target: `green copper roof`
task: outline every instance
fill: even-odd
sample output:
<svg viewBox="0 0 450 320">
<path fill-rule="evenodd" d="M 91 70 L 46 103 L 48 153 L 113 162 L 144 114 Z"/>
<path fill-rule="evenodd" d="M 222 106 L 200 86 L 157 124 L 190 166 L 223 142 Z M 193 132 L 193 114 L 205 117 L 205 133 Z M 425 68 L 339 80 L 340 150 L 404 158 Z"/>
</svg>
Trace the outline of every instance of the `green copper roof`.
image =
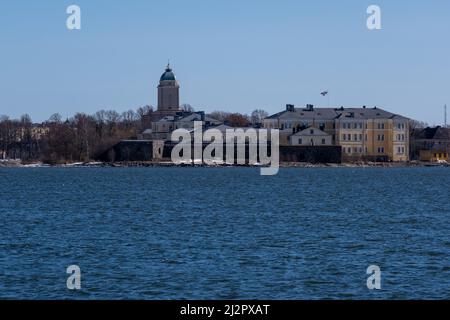
<svg viewBox="0 0 450 320">
<path fill-rule="evenodd" d="M 176 79 L 174 74 L 171 68 L 170 69 L 170 65 L 168 65 L 165 71 L 162 76 L 161 75 L 160 81 L 175 81 Z"/>
</svg>

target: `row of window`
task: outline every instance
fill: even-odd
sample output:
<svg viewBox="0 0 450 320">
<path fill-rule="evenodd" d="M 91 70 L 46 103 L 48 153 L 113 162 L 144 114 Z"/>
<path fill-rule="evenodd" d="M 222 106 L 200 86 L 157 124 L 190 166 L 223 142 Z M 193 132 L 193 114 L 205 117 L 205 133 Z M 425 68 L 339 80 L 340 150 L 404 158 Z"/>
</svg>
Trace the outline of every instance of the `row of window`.
<svg viewBox="0 0 450 320">
<path fill-rule="evenodd" d="M 361 147 L 343 147 L 342 149 L 344 153 L 349 154 L 361 154 L 363 153 L 363 148 Z M 367 153 L 367 146 L 364 150 L 365 150 L 365 153 Z"/>
<path fill-rule="evenodd" d="M 434 158 L 439 159 L 444 159 L 448 158 L 448 154 L 446 153 L 434 153 Z"/>
<path fill-rule="evenodd" d="M 345 141 L 362 141 L 363 139 L 363 135 L 361 134 L 343 134 L 342 136 L 342 140 Z M 377 137 L 377 141 L 385 141 L 385 135 L 383 134 L 379 134 Z M 368 136 L 366 135 L 364 136 L 366 142 L 368 140 Z"/>
<path fill-rule="evenodd" d="M 342 140 L 345 141 L 362 141 L 363 139 L 363 135 L 361 134 L 352 134 L 354 135 L 348 134 L 343 134 L 342 136 Z M 367 139 L 367 134 L 366 136 L 366 141 Z"/>
<path fill-rule="evenodd" d="M 362 141 L 363 139 L 363 135 L 361 134 L 343 134 L 342 136 L 342 140 L 345 141 Z M 404 135 L 406 134 L 397 134 L 396 137 L 396 141 L 405 141 L 406 136 Z M 377 137 L 377 141 L 385 141 L 385 135 L 383 134 L 378 134 Z M 366 135 L 364 136 L 366 142 L 368 140 L 368 136 Z"/>
<path fill-rule="evenodd" d="M 303 139 L 301 138 L 298 139 L 298 144 L 302 145 L 303 143 Z M 322 145 L 325 145 L 326 143 L 326 139 L 322 139 L 321 142 Z M 312 138 L 310 141 L 311 146 L 312 145 L 314 145 L 314 141 Z"/>
<path fill-rule="evenodd" d="M 366 153 L 367 155 L 368 151 L 367 147 L 366 147 L 363 149 L 362 147 L 343 147 L 342 149 L 344 153 L 349 154 L 362 154 L 364 149 L 365 154 Z M 383 147 L 378 147 L 377 149 L 377 153 L 380 154 L 384 154 L 385 152 L 385 148 Z M 404 146 L 403 149 L 403 153 L 401 154 L 404 154 Z"/>
<path fill-rule="evenodd" d="M 342 129 L 358 129 L 362 130 L 363 128 L 368 129 L 368 124 L 361 122 L 354 122 L 348 123 L 344 122 L 340 124 Z M 300 126 L 308 127 L 313 124 L 306 121 L 302 122 L 299 124 L 287 121 L 281 124 L 281 129 L 291 129 Z M 393 127 L 399 130 L 405 130 L 406 126 L 405 123 L 398 123 Z M 377 123 L 376 128 L 380 130 L 386 129 L 386 123 Z M 266 126 L 268 128 L 275 128 L 277 124 L 273 123 L 267 123 Z M 322 128 L 325 128 L 325 123 L 323 122 L 314 125 L 316 125 Z M 333 129 L 335 129 L 335 125 L 333 122 Z"/>
<path fill-rule="evenodd" d="M 365 124 L 361 122 L 347 123 L 343 122 L 345 123 L 342 123 L 342 128 L 345 129 L 363 129 L 364 126 L 366 130 L 367 128 L 368 130 L 368 125 L 366 122 Z M 377 123 L 377 129 L 381 129 L 379 130 L 385 129 L 385 123 Z M 403 127 L 404 129 L 404 125 L 403 123 Z"/>
<path fill-rule="evenodd" d="M 344 123 L 346 122 L 342 123 L 342 128 L 345 129 L 363 129 L 363 123 Z M 367 125 L 366 123 L 366 127 L 367 129 Z"/>
<path fill-rule="evenodd" d="M 310 126 L 311 125 L 307 122 L 305 122 L 298 124 L 290 122 L 286 122 L 283 124 L 281 124 L 281 129 L 288 129 L 299 128 L 303 127 L 306 128 Z M 319 123 L 314 125 L 318 126 L 321 130 L 323 130 L 325 129 L 325 123 Z M 274 126 L 269 125 L 266 127 L 270 128 L 271 127 L 276 127 Z M 333 127 L 334 129 L 334 124 Z"/>
</svg>

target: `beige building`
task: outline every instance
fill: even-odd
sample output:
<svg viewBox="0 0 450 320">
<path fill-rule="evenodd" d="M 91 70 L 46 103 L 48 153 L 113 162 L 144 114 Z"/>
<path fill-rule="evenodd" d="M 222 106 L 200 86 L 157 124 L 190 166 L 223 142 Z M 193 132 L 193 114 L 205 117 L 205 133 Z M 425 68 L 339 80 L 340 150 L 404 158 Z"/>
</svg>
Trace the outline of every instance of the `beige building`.
<svg viewBox="0 0 450 320">
<path fill-rule="evenodd" d="M 311 127 L 316 128 L 331 136 L 331 143 L 342 147 L 344 161 L 366 160 L 389 161 L 409 161 L 409 119 L 405 117 L 391 113 L 379 108 L 314 108 L 311 104 L 304 108 L 296 108 L 292 105 L 287 105 L 286 110 L 266 118 L 263 123 L 265 128 L 273 128 L 280 129 L 280 145 L 291 144 L 295 139 L 290 137 Z"/>
<path fill-rule="evenodd" d="M 332 142 L 332 136 L 329 134 L 321 130 L 314 127 L 310 127 L 304 130 L 299 131 L 289 136 L 290 141 L 290 145 L 295 146 L 329 146 L 333 145 Z"/>
<path fill-rule="evenodd" d="M 163 118 L 158 121 L 152 122 L 152 129 L 144 131 L 143 135 L 144 139 L 155 139 L 170 140 L 171 134 L 174 130 L 181 129 L 185 129 L 189 130 L 194 129 L 194 122 L 202 122 L 203 127 L 207 128 L 221 125 L 221 122 L 208 116 L 206 116 L 204 112 L 180 112 L 176 115 L 172 116 L 167 116 Z"/>
</svg>

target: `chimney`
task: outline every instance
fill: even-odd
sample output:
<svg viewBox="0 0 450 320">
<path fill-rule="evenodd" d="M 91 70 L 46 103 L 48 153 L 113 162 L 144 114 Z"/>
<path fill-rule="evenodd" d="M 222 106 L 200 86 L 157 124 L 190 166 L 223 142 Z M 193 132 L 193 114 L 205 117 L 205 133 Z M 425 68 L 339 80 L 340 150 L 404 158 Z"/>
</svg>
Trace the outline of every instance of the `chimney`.
<svg viewBox="0 0 450 320">
<path fill-rule="evenodd" d="M 201 116 L 201 121 L 204 122 L 205 120 L 205 113 L 206 112 L 202 111 L 200 113 L 199 111 L 200 118 Z"/>
<path fill-rule="evenodd" d="M 293 112 L 294 112 L 295 108 L 294 105 L 290 104 L 287 104 L 286 107 L 286 111 Z"/>
<path fill-rule="evenodd" d="M 314 105 L 310 104 L 307 104 L 306 109 L 308 111 L 314 111 Z"/>
</svg>

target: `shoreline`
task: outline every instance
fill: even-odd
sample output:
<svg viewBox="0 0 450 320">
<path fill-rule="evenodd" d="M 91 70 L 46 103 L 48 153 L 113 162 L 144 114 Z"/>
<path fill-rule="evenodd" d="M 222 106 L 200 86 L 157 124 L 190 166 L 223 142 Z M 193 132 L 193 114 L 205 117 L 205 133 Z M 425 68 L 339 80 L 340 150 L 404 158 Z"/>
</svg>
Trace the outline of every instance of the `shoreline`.
<svg viewBox="0 0 450 320">
<path fill-rule="evenodd" d="M 215 165 L 195 164 L 197 165 L 185 164 L 177 165 L 169 161 L 150 161 L 128 162 L 116 162 L 112 163 L 108 162 L 78 162 L 52 165 L 39 162 L 27 163 L 23 163 L 19 160 L 0 160 L 0 168 L 108 168 L 152 167 L 203 167 L 207 168 L 230 167 L 249 167 L 259 168 L 263 166 L 259 165 Z M 418 168 L 429 167 L 450 167 L 450 164 L 446 163 L 435 163 L 415 161 L 409 162 L 366 162 L 342 163 L 338 164 L 334 163 L 325 163 L 289 162 L 281 162 L 279 166 L 281 168 L 410 168 L 414 167 Z"/>
</svg>

